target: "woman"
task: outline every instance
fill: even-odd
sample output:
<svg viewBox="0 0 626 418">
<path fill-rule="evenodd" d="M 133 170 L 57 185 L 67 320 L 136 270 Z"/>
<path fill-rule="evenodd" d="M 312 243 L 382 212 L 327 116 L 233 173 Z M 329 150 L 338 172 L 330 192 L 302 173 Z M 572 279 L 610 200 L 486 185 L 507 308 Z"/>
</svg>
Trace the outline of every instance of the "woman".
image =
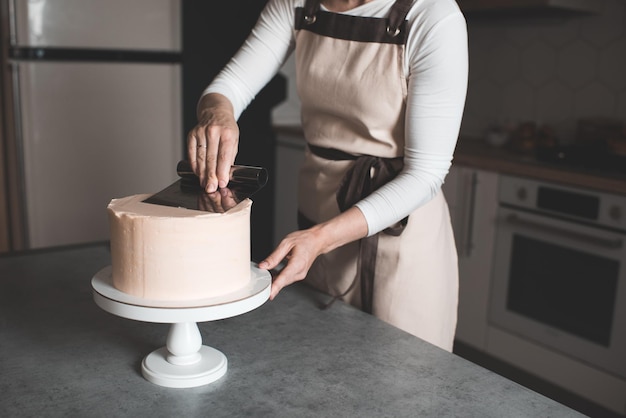
<svg viewBox="0 0 626 418">
<path fill-rule="evenodd" d="M 294 50 L 298 91 L 301 102 L 302 125 L 308 146 L 299 179 L 299 222 L 302 230 L 290 233 L 258 267 L 271 270 L 285 260 L 286 264 L 272 283 L 271 300 L 285 286 L 304 278 L 312 285 L 446 350 L 452 349 L 456 319 L 458 280 L 456 252 L 446 203 L 440 189 L 449 168 L 458 135 L 467 86 L 467 38 L 465 21 L 454 0 L 323 0 L 270 0 L 248 39 L 226 67 L 206 89 L 198 104 L 198 124 L 188 135 L 188 157 L 208 193 L 227 185 L 229 167 L 234 162 L 238 145 L 237 118 L 259 90 L 266 84 Z"/>
</svg>

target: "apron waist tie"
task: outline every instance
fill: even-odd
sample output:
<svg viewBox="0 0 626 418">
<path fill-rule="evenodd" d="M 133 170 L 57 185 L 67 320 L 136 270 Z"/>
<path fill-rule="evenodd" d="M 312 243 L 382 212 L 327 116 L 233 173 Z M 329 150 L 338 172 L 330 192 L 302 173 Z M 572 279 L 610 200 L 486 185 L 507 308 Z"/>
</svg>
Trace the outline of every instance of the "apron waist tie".
<svg viewBox="0 0 626 418">
<path fill-rule="evenodd" d="M 357 156 L 338 150 L 319 147 L 308 144 L 312 153 L 322 158 L 333 160 L 353 160 L 354 162 L 341 181 L 336 197 L 339 208 L 342 213 L 395 177 L 402 168 L 402 157 L 392 158 L 385 158 L 366 155 Z M 359 278 L 361 283 L 361 309 L 369 314 L 373 313 L 373 293 L 377 251 L 379 234 L 375 234 L 364 238 L 359 241 L 359 257 L 356 277 L 348 289 L 341 294 L 333 297 L 323 308 L 328 308 L 335 300 L 344 296 L 353 289 Z M 383 233 L 394 236 L 399 236 L 403 231 L 408 221 L 408 217 L 406 217 L 396 224 L 385 229 Z M 300 230 L 312 227 L 315 223 L 308 219 L 299 211 L 298 216 L 298 223 Z"/>
</svg>

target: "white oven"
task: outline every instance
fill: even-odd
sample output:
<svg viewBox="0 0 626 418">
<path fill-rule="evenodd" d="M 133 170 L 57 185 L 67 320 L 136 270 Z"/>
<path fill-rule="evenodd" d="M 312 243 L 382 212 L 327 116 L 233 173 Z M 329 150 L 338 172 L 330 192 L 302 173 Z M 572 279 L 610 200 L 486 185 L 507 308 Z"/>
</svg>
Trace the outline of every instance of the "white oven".
<svg viewBox="0 0 626 418">
<path fill-rule="evenodd" d="M 498 223 L 489 312 L 490 325 L 623 379 L 626 378 L 626 196 L 577 189 L 518 177 L 502 176 L 499 186 Z"/>
</svg>

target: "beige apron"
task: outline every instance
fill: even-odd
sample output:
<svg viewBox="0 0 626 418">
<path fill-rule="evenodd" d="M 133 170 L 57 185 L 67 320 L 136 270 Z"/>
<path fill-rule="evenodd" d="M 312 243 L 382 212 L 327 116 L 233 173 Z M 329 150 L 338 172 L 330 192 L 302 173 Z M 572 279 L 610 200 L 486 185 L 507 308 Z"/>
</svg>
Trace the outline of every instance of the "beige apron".
<svg viewBox="0 0 626 418">
<path fill-rule="evenodd" d="M 305 7 L 296 9 L 296 68 L 298 93 L 302 103 L 302 123 L 308 146 L 299 179 L 299 208 L 302 218 L 314 223 L 322 222 L 340 214 L 337 193 L 349 169 L 355 165 L 354 156 L 376 156 L 401 166 L 404 144 L 404 119 L 407 90 L 403 67 L 407 29 L 405 18 L 412 0 L 396 0 L 387 18 L 364 18 L 319 10 L 319 0 L 307 0 Z M 458 285 L 457 258 L 448 210 L 443 194 L 439 192 L 432 200 L 409 215 L 407 226 L 396 225 L 401 231 L 400 235 L 378 234 L 371 300 L 373 314 L 389 323 L 451 352 L 456 324 Z M 348 244 L 318 258 L 308 273 L 306 282 L 330 295 L 341 295 L 350 289 L 341 299 L 362 309 L 361 274 L 362 265 L 359 261 L 361 241 Z M 322 151 L 331 149 L 330 157 Z"/>
</svg>

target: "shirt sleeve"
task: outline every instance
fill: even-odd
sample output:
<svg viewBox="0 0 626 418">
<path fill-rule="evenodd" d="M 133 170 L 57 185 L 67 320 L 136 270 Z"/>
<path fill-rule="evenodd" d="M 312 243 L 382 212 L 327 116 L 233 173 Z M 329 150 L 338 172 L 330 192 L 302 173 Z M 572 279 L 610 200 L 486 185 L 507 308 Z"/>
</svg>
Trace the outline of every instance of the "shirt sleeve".
<svg viewBox="0 0 626 418">
<path fill-rule="evenodd" d="M 294 32 L 293 27 L 294 13 L 293 0 L 270 0 L 264 8 L 250 34 L 241 47 L 209 85 L 201 94 L 219 93 L 227 97 L 233 105 L 236 120 L 258 93 L 271 80 L 294 49 Z"/>
<path fill-rule="evenodd" d="M 468 73 L 467 30 L 464 16 L 459 12 L 447 16 L 431 26 L 426 32 L 419 35 L 413 44 L 407 45 L 407 58 L 409 62 L 409 71 L 405 134 L 404 168 L 396 177 L 366 198 L 355 204 L 365 216 L 368 226 L 368 235 L 372 235 L 399 221 L 432 199 L 439 191 L 451 164 L 460 128 L 466 95 Z"/>
</svg>

